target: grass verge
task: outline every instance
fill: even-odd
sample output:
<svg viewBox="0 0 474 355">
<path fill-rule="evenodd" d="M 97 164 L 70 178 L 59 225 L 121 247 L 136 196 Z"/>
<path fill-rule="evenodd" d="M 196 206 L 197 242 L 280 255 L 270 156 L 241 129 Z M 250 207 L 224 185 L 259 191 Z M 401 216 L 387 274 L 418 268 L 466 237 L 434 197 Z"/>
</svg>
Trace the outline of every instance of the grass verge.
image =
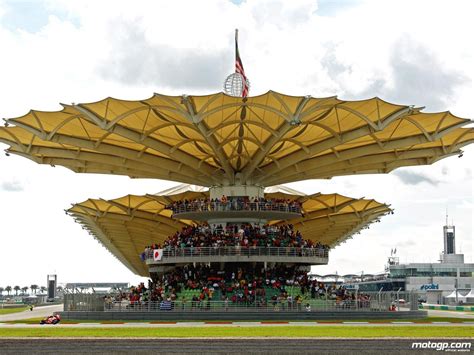
<svg viewBox="0 0 474 355">
<path fill-rule="evenodd" d="M 28 310 L 30 308 L 27 306 L 24 306 L 20 307 L 12 307 L 0 308 L 0 315 L 4 315 L 9 314 L 21 312 Z"/>
<path fill-rule="evenodd" d="M 386 337 L 413 337 L 422 338 L 445 337 L 472 337 L 472 327 L 444 327 L 440 326 L 426 327 L 393 327 L 389 326 L 383 327 L 346 327 L 342 326 L 320 327 L 300 327 L 296 326 L 286 327 L 244 327 L 234 328 L 230 327 L 210 328 L 123 328 L 62 328 L 51 326 L 42 328 L 28 329 L 16 328 L 0 328 L 0 337 L 127 337 L 141 338 L 146 337 L 181 337 L 185 338 L 206 337 L 216 338 L 221 337 L 314 337 L 355 337 L 359 338 Z"/>
</svg>

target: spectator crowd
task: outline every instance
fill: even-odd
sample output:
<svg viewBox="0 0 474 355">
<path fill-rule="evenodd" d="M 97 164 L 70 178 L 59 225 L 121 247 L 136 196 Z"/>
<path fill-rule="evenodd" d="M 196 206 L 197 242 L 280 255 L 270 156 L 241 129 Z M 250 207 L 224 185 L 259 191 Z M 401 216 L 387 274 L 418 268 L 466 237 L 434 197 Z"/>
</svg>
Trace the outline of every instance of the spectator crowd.
<svg viewBox="0 0 474 355">
<path fill-rule="evenodd" d="M 206 247 L 213 248 L 234 247 L 245 248 L 268 247 L 280 247 L 317 249 L 323 252 L 328 250 L 329 246 L 303 238 L 300 232 L 295 229 L 292 224 L 265 226 L 254 225 L 247 223 L 242 224 L 227 224 L 226 226 L 218 225 L 212 227 L 206 224 L 194 226 L 187 226 L 166 239 L 163 244 L 159 243 L 155 243 L 146 247 L 142 257 L 143 260 L 151 255 L 154 249 L 159 249 L 172 250 L 186 248 L 201 248 Z"/>
<path fill-rule="evenodd" d="M 214 198 L 212 199 L 204 198 L 188 200 L 188 199 L 176 201 L 166 206 L 167 209 L 171 209 L 175 213 L 191 212 L 200 211 L 239 211 L 243 210 L 256 211 L 275 211 L 286 212 L 301 213 L 301 205 L 297 200 L 283 199 L 270 199 L 255 197 L 250 197 L 246 196 L 242 197 L 231 196 L 231 198 L 223 194 L 221 198 Z"/>
<path fill-rule="evenodd" d="M 146 307 L 150 304 L 154 309 L 170 310 L 176 307 L 184 309 L 210 309 L 212 303 L 218 300 L 221 308 L 227 309 L 232 306 L 242 306 L 269 307 L 275 310 L 286 309 L 302 310 L 311 311 L 308 300 L 331 300 L 335 302 L 336 307 L 351 308 L 357 303 L 360 308 L 368 307 L 370 303 L 370 297 L 362 293 L 356 294 L 347 290 L 342 286 L 329 285 L 310 279 L 305 271 L 296 266 L 278 266 L 268 269 L 249 266 L 228 266 L 223 270 L 218 270 L 206 265 L 186 265 L 165 273 L 158 279 L 153 282 L 150 280 L 147 287 L 142 283 L 128 291 L 106 297 L 106 305 L 114 302 L 127 301 L 127 307 L 135 308 Z M 192 295 L 188 300 L 185 291 L 191 291 Z"/>
</svg>

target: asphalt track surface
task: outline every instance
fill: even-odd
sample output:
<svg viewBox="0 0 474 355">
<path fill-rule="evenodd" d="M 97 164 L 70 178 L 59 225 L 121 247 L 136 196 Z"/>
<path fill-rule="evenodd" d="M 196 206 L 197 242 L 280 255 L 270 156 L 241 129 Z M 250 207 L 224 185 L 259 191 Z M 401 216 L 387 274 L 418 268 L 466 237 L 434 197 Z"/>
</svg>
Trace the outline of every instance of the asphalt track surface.
<svg viewBox="0 0 474 355">
<path fill-rule="evenodd" d="M 453 311 L 435 310 L 427 310 L 428 312 L 428 316 L 433 317 L 443 317 L 462 318 L 470 319 L 474 320 L 474 312 Z"/>
<path fill-rule="evenodd" d="M 34 308 L 33 311 L 28 310 L 26 311 L 1 315 L 0 316 L 0 323 L 6 321 L 20 320 L 32 318 L 43 318 L 54 313 L 55 312 L 63 310 L 63 305 L 62 304 L 58 305 L 39 306 Z"/>
<path fill-rule="evenodd" d="M 343 326 L 348 327 L 416 327 L 420 328 L 433 327 L 471 327 L 474 335 L 474 322 L 453 323 L 443 322 L 421 323 L 402 322 L 382 323 L 354 322 L 328 323 L 305 322 L 272 323 L 250 322 L 214 323 L 206 323 L 180 322 L 172 324 L 166 323 L 144 323 L 123 323 L 119 324 L 111 323 L 93 323 L 63 324 L 50 325 L 11 323 L 0 323 L 0 329 L 9 329 L 18 328 L 22 329 L 55 328 L 87 328 L 91 329 L 114 328 L 206 328 L 216 328 L 223 327 L 228 328 L 253 327 L 257 328 L 266 327 L 339 327 Z"/>
<path fill-rule="evenodd" d="M 52 314 L 55 312 L 62 311 L 64 306 L 62 305 L 52 305 L 35 307 L 32 312 L 28 310 L 26 311 L 20 312 L 3 315 L 0 315 L 0 323 L 4 322 L 11 321 L 23 320 L 33 318 L 43 318 Z M 432 310 L 428 310 L 428 317 L 442 317 L 459 318 L 463 318 L 467 321 L 474 321 L 474 312 L 468 312 Z"/>
<path fill-rule="evenodd" d="M 109 339 L 38 339 L 25 338 L 21 339 L 0 339 L 0 354 L 81 354 L 88 353 L 115 354 L 119 353 L 138 354 L 154 353 L 167 354 L 301 354 L 381 354 L 381 352 L 391 354 L 426 354 L 443 353 L 443 351 L 416 349 L 412 349 L 412 343 L 427 340 L 413 339 L 356 339 L 300 338 L 270 339 L 266 338 L 250 339 L 212 339 L 208 338 L 200 339 Z M 472 342 L 471 340 L 461 339 L 430 339 L 431 342 L 447 343 L 458 342 Z"/>
<path fill-rule="evenodd" d="M 430 340 L 432 342 L 474 342 L 473 339 L 405 339 L 386 339 L 298 338 L 288 338 L 284 339 L 264 338 L 203 339 L 199 338 L 187 339 L 177 339 L 161 338 L 157 339 L 91 338 L 24 338 L 18 339 L 0 338 L 0 354 L 82 354 L 87 353 L 114 354 L 121 353 L 136 354 L 149 354 L 153 353 L 168 354 L 315 354 L 379 354 L 383 353 L 392 354 L 439 354 L 445 351 L 415 349 L 411 348 L 413 342 Z M 138 323 L 114 324 L 87 323 L 77 324 L 62 324 L 55 327 L 118 327 L 186 327 L 253 326 L 257 327 L 266 326 L 290 326 L 294 325 L 319 326 L 366 326 L 373 327 L 390 325 L 388 324 L 364 324 L 356 322 L 349 322 L 345 324 L 318 324 L 314 322 L 291 322 L 287 324 L 259 324 L 259 322 L 234 322 L 234 324 L 206 324 L 202 322 L 179 322 L 175 324 L 151 324 Z M 432 326 L 473 326 L 474 315 L 470 313 L 439 311 L 430 310 L 428 315 L 458 318 L 465 318 L 466 323 L 430 324 L 389 324 L 393 326 L 427 327 Z M 37 307 L 33 312 L 28 311 L 0 316 L 0 321 L 18 320 L 45 316 L 62 309 L 62 305 L 56 306 Z M 17 324 L 0 324 L 0 328 L 30 328 L 43 327 L 39 325 Z"/>
</svg>

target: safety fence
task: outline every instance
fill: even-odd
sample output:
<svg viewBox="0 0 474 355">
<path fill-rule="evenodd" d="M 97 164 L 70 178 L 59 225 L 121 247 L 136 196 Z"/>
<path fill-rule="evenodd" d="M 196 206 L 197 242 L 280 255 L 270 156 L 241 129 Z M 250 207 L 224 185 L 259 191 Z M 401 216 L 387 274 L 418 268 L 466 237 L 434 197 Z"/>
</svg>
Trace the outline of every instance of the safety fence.
<svg viewBox="0 0 474 355">
<path fill-rule="evenodd" d="M 64 297 L 64 311 L 81 311 L 128 312 L 179 312 L 183 313 L 194 312 L 317 312 L 354 311 L 374 312 L 418 310 L 417 294 L 413 292 L 408 293 L 402 292 L 381 292 L 359 293 L 355 292 L 352 296 L 346 299 L 333 298 L 329 293 L 315 299 L 311 298 L 289 297 L 266 300 L 259 298 L 244 302 L 234 302 L 230 300 L 216 301 L 207 299 L 199 300 L 184 300 L 179 298 L 175 300 L 149 301 L 130 301 L 117 295 L 81 294 L 69 294 Z"/>
</svg>

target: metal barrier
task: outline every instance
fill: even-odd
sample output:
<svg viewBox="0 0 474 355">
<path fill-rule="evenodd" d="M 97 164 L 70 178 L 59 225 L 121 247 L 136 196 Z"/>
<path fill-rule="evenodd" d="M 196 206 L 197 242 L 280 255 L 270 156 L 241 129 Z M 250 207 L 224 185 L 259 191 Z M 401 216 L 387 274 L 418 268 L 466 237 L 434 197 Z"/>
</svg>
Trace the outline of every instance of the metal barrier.
<svg viewBox="0 0 474 355">
<path fill-rule="evenodd" d="M 195 258 L 214 256 L 241 256 L 245 257 L 256 256 L 264 256 L 287 257 L 295 258 L 302 257 L 307 257 L 328 258 L 328 250 L 321 248 L 287 247 L 256 247 L 225 246 L 221 247 L 200 247 L 178 248 L 164 248 L 161 260 L 168 258 L 191 257 L 197 257 Z M 154 263 L 153 250 L 149 250 L 145 255 L 146 261 L 149 263 Z"/>
<path fill-rule="evenodd" d="M 75 294 L 65 295 L 64 311 L 93 311 L 116 312 L 175 312 L 182 313 L 211 311 L 216 312 L 342 312 L 346 311 L 377 312 L 418 310 L 417 302 L 411 303 L 417 298 L 417 294 L 413 292 L 367 292 L 361 293 L 355 292 L 352 298 L 341 300 L 327 293 L 315 298 L 302 298 L 298 301 L 294 296 L 290 301 L 286 298 L 264 301 L 260 298 L 246 302 L 218 301 L 212 301 L 205 299 L 201 301 L 186 300 L 162 301 L 157 302 L 147 301 L 131 302 L 127 299 L 117 301 L 100 294 Z M 405 301 L 403 305 L 399 304 L 401 300 Z M 401 295 L 404 299 L 398 299 Z"/>
<path fill-rule="evenodd" d="M 284 212 L 301 214 L 301 207 L 287 204 L 288 203 L 264 202 L 244 202 L 233 200 L 226 202 L 195 202 L 183 203 L 177 206 L 170 206 L 170 208 L 173 212 L 173 214 L 187 213 L 192 212 L 202 212 L 247 211 Z"/>
<path fill-rule="evenodd" d="M 64 311 L 104 311 L 104 295 L 95 294 L 77 293 L 64 294 Z"/>
<path fill-rule="evenodd" d="M 384 305 L 377 300 L 365 301 L 338 301 L 334 300 L 322 301 L 306 300 L 301 302 L 295 301 L 289 302 L 285 299 L 283 300 L 263 302 L 259 301 L 253 302 L 209 301 L 205 300 L 201 301 L 171 301 L 149 302 L 137 303 L 133 304 L 128 301 L 115 301 L 110 303 L 104 302 L 104 311 L 121 312 L 145 312 L 152 311 L 195 312 L 211 311 L 216 312 L 291 312 L 297 311 L 304 312 L 316 312 L 327 311 L 327 312 L 356 310 L 365 311 L 388 311 L 389 305 Z"/>
</svg>

